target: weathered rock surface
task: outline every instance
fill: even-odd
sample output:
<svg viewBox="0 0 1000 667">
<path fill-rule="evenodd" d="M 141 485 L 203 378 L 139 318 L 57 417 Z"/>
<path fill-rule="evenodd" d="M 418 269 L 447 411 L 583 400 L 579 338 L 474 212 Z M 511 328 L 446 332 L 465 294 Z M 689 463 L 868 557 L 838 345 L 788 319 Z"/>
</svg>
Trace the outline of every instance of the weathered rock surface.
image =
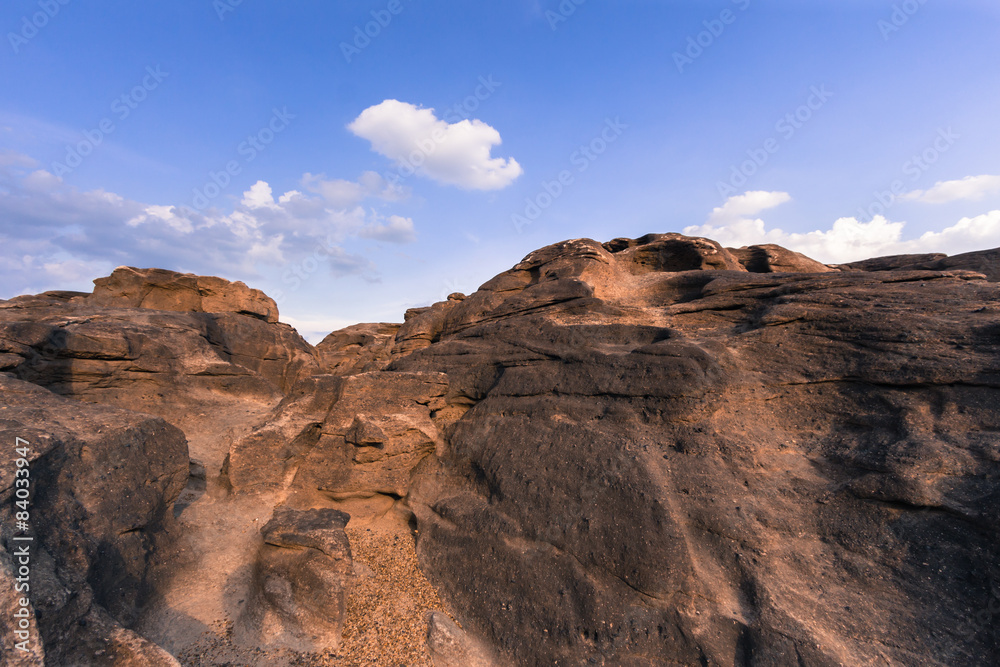
<svg viewBox="0 0 1000 667">
<path fill-rule="evenodd" d="M 331 509 L 296 510 L 288 507 L 277 507 L 273 516 L 261 530 L 263 541 L 254 564 L 250 597 L 236 624 L 237 639 L 242 645 L 255 644 L 265 648 L 282 647 L 311 652 L 336 647 L 340 644 L 345 612 L 345 589 L 353 571 L 350 545 L 344 529 L 350 517 L 346 513 Z"/>
<path fill-rule="evenodd" d="M 403 325 L 360 325 L 332 334 L 315 350 L 276 333 L 278 325 L 239 313 L 176 312 L 100 306 L 88 295 L 54 292 L 0 303 L 0 359 L 18 376 L 88 400 L 123 402 L 142 388 L 139 372 L 159 373 L 153 385 L 277 406 L 231 445 L 224 472 L 233 495 L 198 506 L 205 515 L 246 504 L 257 509 L 286 504 L 262 530 L 263 542 L 248 575 L 251 597 L 236 630 L 249 645 L 336 646 L 339 596 L 350 591 L 350 553 L 339 508 L 358 508 L 376 528 L 383 514 L 406 532 L 412 509 L 420 564 L 460 624 L 436 613 L 429 620 L 428 648 L 436 664 L 757 665 L 781 666 L 993 664 L 1000 652 L 1000 295 L 995 252 L 882 258 L 831 267 L 774 245 L 727 249 L 710 240 L 653 233 L 639 239 L 573 240 L 542 248 L 471 294 L 407 312 Z M 162 400 L 139 403 L 181 420 L 175 397 L 166 391 Z M 160 358 L 171 359 L 163 369 L 135 370 Z M 367 531 L 353 522 L 346 532 L 362 540 Z M 54 575 L 48 590 L 73 590 Z M 69 634 L 51 646 L 82 645 Z M 230 595 L 244 584 L 234 572 Z M 128 609 L 108 609 L 118 620 Z"/>
<path fill-rule="evenodd" d="M 386 323 L 359 324 L 328 334 L 316 347 L 316 353 L 319 358 L 323 372 L 335 375 L 349 375 L 383 369 L 389 361 L 397 332 L 401 325 Z"/>
<path fill-rule="evenodd" d="M 1000 382 L 997 335 L 1000 289 L 976 273 L 929 271 L 773 273 L 703 270 L 673 272 L 636 270 L 634 246 L 574 241 L 540 250 L 454 307 L 433 324 L 437 342 L 392 362 L 389 371 L 440 371 L 449 375 L 449 399 L 476 403 L 447 434 L 447 453 L 426 462 L 409 497 L 419 520 L 421 561 L 466 626 L 487 637 L 514 664 L 754 664 L 793 665 L 982 663 L 999 653 L 996 613 L 1000 611 L 1000 454 L 996 439 Z"/>
<path fill-rule="evenodd" d="M 248 288 L 243 282 L 231 282 L 220 278 L 178 273 L 162 269 L 140 269 L 132 267 L 119 267 L 108 277 L 95 280 L 95 288 L 89 300 L 94 305 L 118 308 L 139 308 L 168 311 L 215 313 L 235 313 L 250 316 L 271 323 L 278 322 L 278 310 L 275 302 L 259 290 Z"/>
<path fill-rule="evenodd" d="M 145 595 L 151 591 L 150 568 L 172 522 L 171 506 L 189 477 L 187 447 L 182 432 L 158 418 L 103 406 L 89 405 L 60 397 L 40 387 L 0 375 L 0 438 L 6 444 L 0 456 L 0 523 L 7 553 L 18 558 L 25 543 L 30 545 L 30 598 L 42 640 L 47 664 L 131 664 L 101 655 L 159 655 L 159 650 L 121 627 L 132 623 Z M 16 512 L 27 511 L 13 504 L 18 478 L 30 480 L 29 532 L 15 532 L 35 538 L 30 542 L 14 540 Z M 16 437 L 27 442 L 29 467 L 17 467 Z M 16 474 L 19 469 L 30 470 L 27 478 Z M 92 649 L 102 654 L 81 656 Z"/>
<path fill-rule="evenodd" d="M 825 265 L 801 254 L 774 244 L 765 244 L 726 250 L 732 253 L 746 270 L 753 273 L 795 272 L 822 273 L 838 270 L 834 267 Z"/>
<path fill-rule="evenodd" d="M 45 654 L 34 611 L 30 599 L 30 556 L 12 558 L 0 543 L 0 606 L 0 644 L 3 648 L 4 665 L 11 667 L 43 667 Z M 19 575 L 18 570 L 21 566 L 19 561 L 24 561 L 24 565 L 27 569 Z M 16 545 L 13 550 L 18 551 L 20 545 Z"/>
<path fill-rule="evenodd" d="M 961 254 L 950 257 L 942 254 L 918 255 L 908 255 L 866 260 L 845 265 L 848 269 L 873 271 L 892 270 L 931 270 L 935 271 L 956 270 L 968 270 L 984 274 L 992 282 L 1000 281 L 1000 248 Z"/>
<path fill-rule="evenodd" d="M 257 429 L 233 444 L 224 468 L 230 484 L 237 491 L 289 488 L 305 494 L 317 493 L 337 499 L 378 494 L 400 498 L 407 496 L 412 470 L 442 443 L 436 420 L 449 418 L 443 398 L 447 390 L 447 377 L 438 373 L 363 373 L 349 377 L 318 376 L 302 381 Z"/>
<path fill-rule="evenodd" d="M 94 295 L 54 292 L 0 301 L 0 370 L 64 395 L 88 401 L 120 406 L 161 416 L 185 429 L 192 420 L 211 419 L 210 413 L 246 401 L 274 406 L 298 379 L 320 371 L 314 349 L 289 326 L 234 312 L 173 312 L 182 308 L 153 310 L 151 306 L 170 307 L 167 297 L 109 298 L 107 284 L 120 285 L 127 277 L 172 275 L 181 283 L 218 285 L 210 301 L 207 296 L 201 306 L 222 307 L 228 301 L 238 302 L 251 290 L 216 278 L 206 279 L 156 271 L 128 272 L 120 268 L 110 279 L 98 279 Z M 162 285 L 148 294 L 171 293 Z M 175 285 L 165 278 L 156 284 Z"/>
</svg>

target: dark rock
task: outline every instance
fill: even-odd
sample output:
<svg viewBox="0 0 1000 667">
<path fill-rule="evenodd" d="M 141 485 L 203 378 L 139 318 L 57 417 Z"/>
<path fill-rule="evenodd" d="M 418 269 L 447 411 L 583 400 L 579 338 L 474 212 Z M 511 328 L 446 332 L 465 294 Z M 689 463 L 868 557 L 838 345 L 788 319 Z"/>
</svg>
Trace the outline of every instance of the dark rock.
<svg viewBox="0 0 1000 667">
<path fill-rule="evenodd" d="M 773 244 L 766 244 L 732 249 L 727 249 L 740 263 L 747 271 L 755 273 L 791 272 L 821 273 L 835 271 L 836 269 L 816 261 L 801 254 Z"/>
<path fill-rule="evenodd" d="M 949 257 L 943 254 L 903 255 L 876 258 L 842 265 L 847 270 L 872 271 L 928 270 L 933 271 L 964 270 L 983 274 L 990 282 L 1000 282 L 1000 248 L 966 253 Z"/>
<path fill-rule="evenodd" d="M 446 402 L 461 396 L 475 405 L 445 432 L 444 445 L 418 468 L 408 497 L 420 524 L 420 561 L 462 621 L 516 664 L 863 664 L 884 659 L 900 664 L 973 664 L 987 662 L 1000 650 L 996 625 L 975 620 L 999 605 L 1000 456 L 986 434 L 1000 428 L 993 406 L 1000 400 L 995 308 L 999 288 L 971 272 L 915 270 L 874 273 L 751 273 L 710 270 L 641 273 L 616 261 L 633 246 L 575 241 L 542 250 L 449 310 L 433 344 L 391 361 L 388 371 L 444 371 L 450 380 Z"/>
<path fill-rule="evenodd" d="M 25 543 L 13 539 L 15 512 L 24 510 L 13 505 L 18 456 L 13 445 L 17 437 L 27 441 L 32 496 L 30 506 L 31 565 L 30 596 L 45 649 L 47 664 L 78 664 L 69 658 L 79 646 L 110 641 L 109 631 L 125 637 L 118 629 L 133 622 L 140 604 L 153 587 L 149 576 L 172 521 L 171 506 L 183 487 L 188 476 L 188 448 L 181 432 L 161 419 L 104 406 L 90 405 L 61 398 L 42 388 L 7 377 L 0 377 L 0 439 L 8 444 L 0 455 L 0 523 L 7 552 L 15 556 Z M 100 624 L 86 620 L 99 617 L 107 619 Z"/>
<path fill-rule="evenodd" d="M 924 254 L 895 255 L 868 259 L 840 265 L 841 270 L 870 271 L 891 271 L 907 268 L 919 263 L 936 261 L 947 257 L 944 253 L 930 253 Z"/>
<path fill-rule="evenodd" d="M 962 254 L 914 264 L 911 268 L 915 269 L 938 270 L 964 270 L 982 273 L 992 282 L 1000 282 L 1000 249 L 993 249 Z"/>
<path fill-rule="evenodd" d="M 263 541 L 254 564 L 250 597 L 236 624 L 236 639 L 242 645 L 255 644 L 262 648 L 282 647 L 311 652 L 337 648 L 340 644 L 345 612 L 345 586 L 354 573 L 349 542 L 344 529 L 350 517 L 346 513 L 331 509 L 297 510 L 280 506 L 261 531 Z"/>
<path fill-rule="evenodd" d="M 45 654 L 34 611 L 30 603 L 30 557 L 28 562 L 26 575 L 18 581 L 16 567 L 7 551 L 0 543 L 0 611 L 0 641 L 3 647 L 4 665 L 11 667 L 43 667 Z M 15 552 L 21 544 L 15 543 Z"/>
</svg>

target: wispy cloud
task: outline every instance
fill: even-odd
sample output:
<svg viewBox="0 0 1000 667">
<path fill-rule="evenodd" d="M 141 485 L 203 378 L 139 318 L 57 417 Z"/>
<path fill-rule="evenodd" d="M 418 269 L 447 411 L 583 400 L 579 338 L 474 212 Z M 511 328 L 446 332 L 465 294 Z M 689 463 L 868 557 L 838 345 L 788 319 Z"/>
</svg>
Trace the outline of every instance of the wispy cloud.
<svg viewBox="0 0 1000 667">
<path fill-rule="evenodd" d="M 928 190 L 916 190 L 902 195 L 902 199 L 936 204 L 962 200 L 971 201 L 981 200 L 988 195 L 1000 192 L 1000 175 L 981 175 L 979 176 L 969 176 L 962 179 L 938 182 Z"/>
<path fill-rule="evenodd" d="M 302 180 L 316 192 L 289 191 L 276 198 L 268 182 L 258 181 L 249 188 L 230 212 L 213 208 L 199 212 L 188 207 L 138 202 L 104 190 L 80 191 L 38 166 L 31 157 L 8 152 L 0 155 L 0 235 L 5 251 L 0 274 L 6 298 L 16 293 L 66 287 L 68 282 L 79 287 L 120 264 L 140 264 L 213 275 L 258 276 L 258 265 L 280 266 L 323 247 L 331 276 L 359 275 L 369 280 L 378 275 L 369 259 L 347 252 L 341 245 L 350 238 L 369 238 L 392 243 L 408 243 L 416 238 L 413 220 L 392 214 L 387 218 L 361 206 L 363 199 L 380 196 L 386 189 L 380 178 L 362 175 L 349 197 L 339 188 L 326 188 L 327 180 L 307 174 Z"/>
</svg>

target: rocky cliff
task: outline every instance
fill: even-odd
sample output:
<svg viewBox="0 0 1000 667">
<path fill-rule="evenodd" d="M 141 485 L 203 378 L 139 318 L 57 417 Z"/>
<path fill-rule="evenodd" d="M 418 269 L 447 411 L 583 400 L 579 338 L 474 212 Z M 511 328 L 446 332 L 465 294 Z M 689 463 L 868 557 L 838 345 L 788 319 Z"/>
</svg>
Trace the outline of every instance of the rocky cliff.
<svg viewBox="0 0 1000 667">
<path fill-rule="evenodd" d="M 119 269 L 88 294 L 50 293 L 0 302 L 0 360 L 6 375 L 0 424 L 40 442 L 34 502 L 55 523 L 36 526 L 56 579 L 76 602 L 58 605 L 49 593 L 31 601 L 48 664 L 86 651 L 111 664 L 133 664 L 113 638 L 126 632 L 150 652 L 166 649 L 186 664 L 426 664 L 445 665 L 990 665 L 1000 654 L 1000 322 L 998 252 L 882 258 L 830 266 L 774 245 L 729 250 L 707 239 L 655 233 L 638 239 L 572 240 L 538 250 L 473 293 L 408 312 L 403 324 L 360 325 L 332 334 L 314 349 L 280 322 L 269 298 L 240 284 L 153 270 Z M 97 494 L 103 523 L 61 520 L 69 499 Z M 61 629 L 89 612 L 107 619 L 90 638 Z M 90 552 L 108 542 L 126 565 L 109 570 Z M 102 474 L 142 501 L 104 500 Z M 48 407 L 26 415 L 29 394 Z M 192 463 L 176 458 L 186 436 Z M 71 436 L 65 425 L 74 413 L 82 424 Z M 3 516 L 7 552 L 13 523 Z"/>
</svg>

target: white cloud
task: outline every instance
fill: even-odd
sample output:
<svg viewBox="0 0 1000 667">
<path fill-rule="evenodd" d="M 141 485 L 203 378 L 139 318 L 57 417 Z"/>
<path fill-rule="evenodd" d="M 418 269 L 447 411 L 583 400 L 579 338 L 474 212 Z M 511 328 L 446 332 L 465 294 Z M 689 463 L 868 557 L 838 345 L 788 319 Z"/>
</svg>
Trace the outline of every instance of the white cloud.
<svg viewBox="0 0 1000 667">
<path fill-rule="evenodd" d="M 347 128 L 356 135 L 370 141 L 374 150 L 394 161 L 402 168 L 408 168 L 435 181 L 467 189 L 495 190 L 507 187 L 524 171 L 514 158 L 491 157 L 492 147 L 503 143 L 499 131 L 479 120 L 464 120 L 454 123 L 449 123 L 436 117 L 433 109 L 422 109 L 410 104 L 390 99 L 364 110 Z"/>
<path fill-rule="evenodd" d="M 865 223 L 851 217 L 837 219 L 829 229 L 803 233 L 787 232 L 779 228 L 768 229 L 764 220 L 740 216 L 752 215 L 788 199 L 786 193 L 748 193 L 728 199 L 724 206 L 714 209 L 706 224 L 684 228 L 685 234 L 710 238 L 730 247 L 773 243 L 800 252 L 824 263 L 845 263 L 884 255 L 940 252 L 954 254 L 1000 246 L 1000 209 L 972 218 L 964 218 L 954 225 L 937 232 L 928 232 L 916 239 L 903 240 L 906 222 L 893 222 L 880 215 Z"/>
<path fill-rule="evenodd" d="M 750 191 L 740 195 L 731 197 L 720 207 L 714 209 L 706 224 L 711 225 L 723 225 L 738 221 L 775 207 L 791 200 L 790 194 L 784 192 Z"/>
<path fill-rule="evenodd" d="M 38 166 L 38 161 L 30 157 L 11 150 L 2 150 L 0 153 L 0 167 L 6 167 L 10 166 L 19 167 L 27 167 L 29 168 Z M 11 128 L 3 128 L 8 130 Z"/>
<path fill-rule="evenodd" d="M 918 190 L 902 195 L 902 199 L 918 201 L 925 203 L 946 203 L 959 200 L 978 201 L 989 195 L 1000 191 L 1000 175 L 981 175 L 979 176 L 969 176 L 963 179 L 937 182 L 934 186 L 927 190 Z"/>
<path fill-rule="evenodd" d="M 245 192 L 241 202 L 243 206 L 249 209 L 268 208 L 276 208 L 271 187 L 264 181 L 258 180 L 249 190 Z"/>
<path fill-rule="evenodd" d="M 321 196 L 329 205 L 339 208 L 345 208 L 355 206 L 367 198 L 374 197 L 389 201 L 397 201 L 405 198 L 405 193 L 399 187 L 389 183 L 380 175 L 372 171 L 365 171 L 360 177 L 357 182 L 340 179 L 327 179 L 325 174 L 304 174 L 301 180 L 302 187 L 309 192 Z"/>
<path fill-rule="evenodd" d="M 1000 247 L 1000 210 L 994 210 L 972 218 L 963 218 L 954 225 L 939 232 L 926 232 L 915 243 L 929 250 L 921 250 L 925 252 L 943 252 L 949 254 L 957 254 L 969 251 Z"/>
<path fill-rule="evenodd" d="M 377 219 L 358 232 L 360 237 L 396 243 L 408 243 L 416 240 L 416 235 L 412 219 L 391 215 L 384 224 Z"/>
<path fill-rule="evenodd" d="M 191 233 L 194 229 L 192 221 L 186 217 L 178 214 L 176 207 L 170 206 L 152 205 L 145 208 L 142 214 L 133 217 L 127 220 L 126 224 L 131 227 L 137 227 L 142 224 L 153 221 L 157 221 L 167 225 L 179 232 L 187 234 Z"/>
</svg>

